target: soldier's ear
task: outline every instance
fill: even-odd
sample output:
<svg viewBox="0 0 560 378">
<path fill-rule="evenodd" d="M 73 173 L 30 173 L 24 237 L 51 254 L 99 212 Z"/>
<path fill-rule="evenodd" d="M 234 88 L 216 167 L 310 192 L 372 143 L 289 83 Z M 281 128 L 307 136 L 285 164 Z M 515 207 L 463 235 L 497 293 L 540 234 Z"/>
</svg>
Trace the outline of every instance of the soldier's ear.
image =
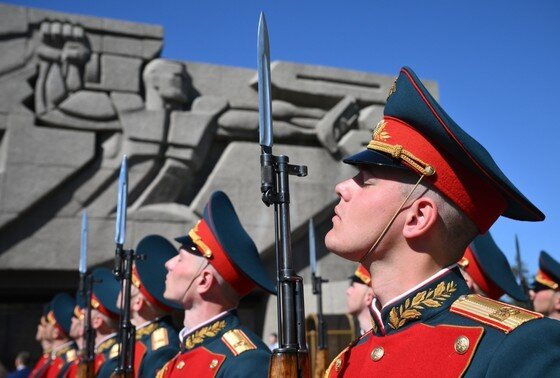
<svg viewBox="0 0 560 378">
<path fill-rule="evenodd" d="M 558 312 L 560 312 L 560 292 L 558 291 L 557 290 L 554 294 L 553 299 L 554 302 L 553 303 L 554 309 Z"/>
<path fill-rule="evenodd" d="M 373 289 L 370 287 L 368 287 L 365 295 L 364 298 L 366 305 L 369 307 L 373 301 L 374 296 Z"/>
<path fill-rule="evenodd" d="M 410 239 L 425 235 L 435 224 L 438 217 L 438 209 L 434 200 L 428 197 L 421 197 L 413 202 L 408 209 L 405 210 L 406 212 L 405 224 L 403 226 L 403 236 L 408 239 Z"/>
<path fill-rule="evenodd" d="M 197 288 L 198 293 L 201 294 L 208 292 L 210 290 L 216 279 L 212 273 L 209 269 L 205 268 L 201 273 L 198 278 L 194 279 L 196 280 L 195 284 Z"/>
</svg>

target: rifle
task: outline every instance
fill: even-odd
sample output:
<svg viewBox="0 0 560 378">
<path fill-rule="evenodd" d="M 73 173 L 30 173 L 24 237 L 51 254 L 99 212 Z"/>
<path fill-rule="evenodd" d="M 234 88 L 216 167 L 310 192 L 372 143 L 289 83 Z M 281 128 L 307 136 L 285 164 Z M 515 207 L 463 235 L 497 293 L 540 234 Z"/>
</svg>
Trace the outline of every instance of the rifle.
<svg viewBox="0 0 560 378">
<path fill-rule="evenodd" d="M 91 300 L 93 284 L 93 280 L 91 272 L 87 270 L 87 252 L 88 230 L 88 220 L 86 210 L 83 210 L 82 216 L 81 235 L 80 257 L 79 266 L 80 279 L 79 284 L 79 290 L 82 296 L 86 301 L 86 309 L 84 319 L 84 338 L 83 355 L 78 367 L 77 378 L 93 378 L 95 375 L 94 363 L 95 357 L 94 349 L 95 337 L 95 331 L 92 326 L 91 321 Z"/>
<path fill-rule="evenodd" d="M 277 264 L 277 281 L 278 291 L 277 302 L 279 347 L 273 351 L 269 371 L 269 377 L 310 377 L 309 359 L 306 341 L 303 288 L 303 279 L 294 272 L 292 260 L 289 204 L 290 200 L 288 175 L 294 175 L 302 177 L 307 175 L 307 166 L 290 165 L 288 156 L 281 155 L 277 156 L 272 154 L 273 137 L 272 126 L 270 70 L 270 56 L 268 34 L 265 18 L 261 12 L 258 29 L 258 88 L 259 110 L 259 133 L 261 149 L 260 161 L 261 167 L 261 184 L 262 200 L 266 206 L 274 205 L 275 237 L 275 249 Z"/>
<path fill-rule="evenodd" d="M 519 282 L 528 300 L 525 304 L 529 310 L 533 310 L 533 305 L 530 299 L 530 295 L 529 293 L 530 289 L 524 274 L 524 268 L 521 256 L 520 248 L 518 238 L 515 234 L 516 256 L 517 273 Z"/>
<path fill-rule="evenodd" d="M 323 377 L 327 368 L 328 362 L 328 337 L 326 329 L 326 324 L 323 317 L 322 298 L 322 283 L 328 282 L 328 280 L 323 278 L 318 274 L 316 254 L 316 245 L 313 219 L 310 219 L 308 224 L 310 261 L 312 284 L 312 292 L 317 298 L 318 328 L 317 350 L 316 355 L 314 369 L 314 377 L 319 378 Z"/>
<path fill-rule="evenodd" d="M 132 267 L 134 260 L 141 257 L 136 255 L 133 249 L 123 249 L 126 237 L 127 194 L 128 189 L 127 166 L 127 156 L 124 154 L 121 166 L 117 195 L 115 238 L 116 247 L 113 273 L 117 279 L 121 281 L 121 308 L 119 327 L 119 337 L 118 341 L 120 346 L 119 362 L 117 367 L 111 376 L 112 378 L 119 377 L 133 377 L 135 341 L 135 327 L 130 320 L 130 306 L 132 274 Z"/>
</svg>

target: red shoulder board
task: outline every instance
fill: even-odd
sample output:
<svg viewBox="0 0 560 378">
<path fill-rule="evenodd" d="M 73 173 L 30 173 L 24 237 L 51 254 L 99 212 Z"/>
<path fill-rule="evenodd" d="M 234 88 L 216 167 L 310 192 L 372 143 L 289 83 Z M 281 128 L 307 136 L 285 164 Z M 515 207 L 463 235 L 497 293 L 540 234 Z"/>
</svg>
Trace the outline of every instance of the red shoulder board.
<svg viewBox="0 0 560 378">
<path fill-rule="evenodd" d="M 178 355 L 172 360 L 167 363 L 158 373 L 157 377 L 183 377 L 187 376 L 200 377 L 215 377 L 226 358 L 225 355 L 213 353 L 204 347 L 199 347 Z"/>
</svg>

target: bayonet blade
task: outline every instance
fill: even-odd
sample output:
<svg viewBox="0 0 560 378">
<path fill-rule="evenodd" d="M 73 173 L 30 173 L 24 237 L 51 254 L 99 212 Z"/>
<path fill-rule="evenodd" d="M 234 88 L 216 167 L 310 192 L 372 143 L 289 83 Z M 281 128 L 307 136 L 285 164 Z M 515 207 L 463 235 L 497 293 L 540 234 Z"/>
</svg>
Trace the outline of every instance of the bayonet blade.
<svg viewBox="0 0 560 378">
<path fill-rule="evenodd" d="M 85 274 L 87 270 L 87 253 L 88 231 L 88 222 L 87 213 L 85 209 L 84 209 L 82 214 L 81 235 L 80 255 L 79 268 L 79 274 Z"/>
<path fill-rule="evenodd" d="M 269 40 L 267 27 L 264 13 L 261 12 L 259 20 L 258 31 L 258 95 L 259 117 L 259 142 L 261 146 L 271 148 L 273 144 L 272 125 L 271 92 L 270 61 Z"/>
<path fill-rule="evenodd" d="M 310 265 L 312 274 L 318 275 L 317 271 L 316 248 L 315 238 L 314 227 L 313 219 L 310 219 L 308 225 L 309 243 Z"/>
<path fill-rule="evenodd" d="M 121 165 L 119 179 L 117 195 L 117 209 L 115 231 L 115 242 L 119 245 L 124 245 L 126 238 L 126 227 L 127 205 L 128 179 L 127 157 L 128 156 L 124 155 Z"/>
</svg>

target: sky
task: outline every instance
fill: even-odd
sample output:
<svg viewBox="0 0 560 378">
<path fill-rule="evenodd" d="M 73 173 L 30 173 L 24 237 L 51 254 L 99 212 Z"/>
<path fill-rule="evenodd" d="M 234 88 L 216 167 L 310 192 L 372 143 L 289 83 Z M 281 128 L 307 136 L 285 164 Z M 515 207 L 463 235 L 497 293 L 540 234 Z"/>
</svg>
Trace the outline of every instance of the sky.
<svg viewBox="0 0 560 378">
<path fill-rule="evenodd" d="M 515 234 L 519 239 L 522 256 L 532 274 L 538 269 L 538 253 L 543 249 L 560 261 L 560 216 L 555 198 L 560 188 L 559 168 L 560 134 L 556 112 L 560 110 L 560 2 L 555 0 L 435 1 L 364 0 L 360 1 L 242 1 L 178 1 L 37 0 L 33 1 L 6 1 L 6 3 L 86 15 L 162 25 L 164 29 L 163 57 L 176 60 L 195 61 L 256 69 L 256 36 L 259 14 L 262 10 L 266 15 L 271 45 L 271 59 L 357 70 L 396 76 L 401 66 L 409 66 L 422 78 L 434 80 L 438 83 L 441 105 L 458 124 L 487 148 L 506 175 L 547 217 L 544 222 L 523 222 L 500 218 L 490 230 L 496 242 L 513 264 L 515 253 Z"/>
</svg>

